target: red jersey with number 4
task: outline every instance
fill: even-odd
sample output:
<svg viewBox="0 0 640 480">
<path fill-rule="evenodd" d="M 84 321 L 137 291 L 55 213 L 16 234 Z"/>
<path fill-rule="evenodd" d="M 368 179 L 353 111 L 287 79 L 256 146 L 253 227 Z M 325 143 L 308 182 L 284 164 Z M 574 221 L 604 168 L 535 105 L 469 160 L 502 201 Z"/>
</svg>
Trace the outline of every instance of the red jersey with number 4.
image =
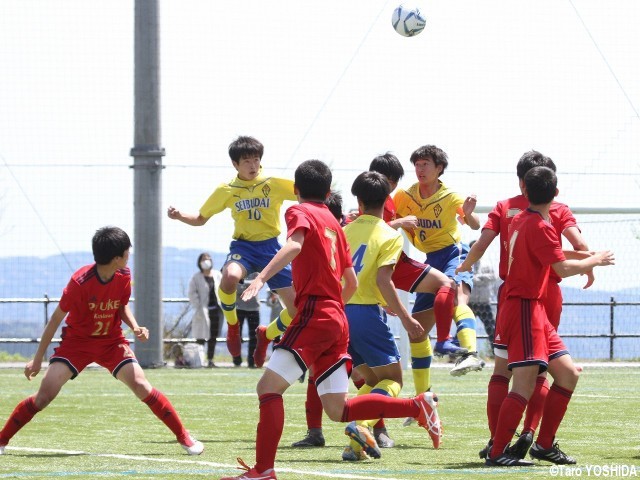
<svg viewBox="0 0 640 480">
<path fill-rule="evenodd" d="M 74 273 L 64 291 L 59 306 L 62 311 L 67 312 L 66 325 L 63 329 L 61 336 L 65 339 L 111 340 L 122 337 L 121 318 L 119 309 L 128 303 L 131 293 L 131 274 L 128 268 L 118 270 L 109 281 L 103 282 L 98 275 L 96 264 L 84 266 Z"/>
<path fill-rule="evenodd" d="M 303 298 L 309 296 L 327 297 L 337 301 L 343 306 L 341 294 L 342 290 L 341 280 L 345 269 L 352 266 L 351 254 L 344 234 L 338 222 L 325 205 L 321 203 L 311 202 L 306 202 L 289 207 L 285 214 L 285 218 L 287 226 L 287 238 L 300 229 L 304 231 L 304 243 L 301 251 L 292 262 L 293 285 L 296 292 L 296 307 Z"/>
<path fill-rule="evenodd" d="M 500 278 L 504 280 L 506 277 L 508 261 L 508 244 L 507 240 L 509 232 L 509 225 L 515 216 L 529 207 L 529 200 L 523 195 L 519 195 L 499 202 L 489 214 L 488 219 L 483 228 L 487 228 L 499 234 L 500 238 L 500 251 L 499 274 Z M 568 206 L 564 204 L 554 201 L 551 205 L 549 213 L 551 223 L 560 242 L 562 233 L 569 227 L 577 227 L 577 222 Z M 553 270 L 550 273 L 552 280 L 560 283 L 561 279 Z"/>
<path fill-rule="evenodd" d="M 542 299 L 546 292 L 549 273 L 551 264 L 565 260 L 558 237 L 553 226 L 543 218 L 541 214 L 535 211 L 527 209 L 514 217 L 509 228 L 508 246 L 509 250 L 507 273 L 504 286 L 506 298 L 517 297 L 528 299 Z"/>
</svg>

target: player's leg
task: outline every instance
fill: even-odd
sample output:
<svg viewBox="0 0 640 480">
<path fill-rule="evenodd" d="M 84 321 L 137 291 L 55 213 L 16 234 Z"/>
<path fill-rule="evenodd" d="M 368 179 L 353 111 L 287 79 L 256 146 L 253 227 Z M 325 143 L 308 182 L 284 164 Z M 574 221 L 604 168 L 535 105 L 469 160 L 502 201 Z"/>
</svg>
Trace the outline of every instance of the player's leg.
<svg viewBox="0 0 640 480">
<path fill-rule="evenodd" d="M 305 414 L 307 426 L 307 433 L 304 438 L 292 444 L 292 447 L 325 447 L 325 442 L 322 429 L 322 418 L 323 412 L 322 403 L 317 391 L 315 380 L 316 380 L 312 370 L 309 370 L 305 404 Z"/>
<path fill-rule="evenodd" d="M 249 338 L 247 358 L 248 368 L 255 368 L 255 364 L 254 355 L 256 349 L 257 343 L 257 335 L 256 331 L 260 323 L 260 311 L 248 311 L 247 314 L 248 334 Z"/>
<path fill-rule="evenodd" d="M 480 459 L 485 459 L 490 451 L 495 433 L 502 404 L 509 392 L 509 384 L 512 374 L 508 368 L 507 355 L 506 350 L 495 348 L 495 358 L 494 369 L 487 388 L 487 401 L 486 408 L 488 425 L 490 432 L 490 439 L 486 447 L 479 452 Z"/>
<path fill-rule="evenodd" d="M 18 404 L 9 417 L 0 433 L 0 453 L 4 453 L 4 448 L 15 434 L 24 426 L 40 411 L 48 406 L 51 402 L 58 394 L 65 383 L 76 375 L 77 372 L 72 371 L 67 364 L 60 362 L 52 362 L 46 370 L 44 377 L 36 394 L 25 399 Z"/>
<path fill-rule="evenodd" d="M 416 395 L 429 391 L 431 387 L 431 381 L 430 370 L 433 354 L 430 340 L 428 333 L 433 327 L 435 323 L 435 316 L 432 308 L 428 310 L 416 311 L 411 315 L 424 327 L 425 334 L 418 338 L 410 340 L 411 366 Z M 419 308 L 419 294 L 415 306 Z"/>
<path fill-rule="evenodd" d="M 204 449 L 203 444 L 190 435 L 184 426 L 178 414 L 169 399 L 161 392 L 153 387 L 146 378 L 144 372 L 138 363 L 134 360 L 117 367 L 111 372 L 115 377 L 129 387 L 132 392 L 143 402 L 147 405 L 156 416 L 160 420 L 171 430 L 182 447 L 186 450 L 189 455 L 199 455 Z"/>
<path fill-rule="evenodd" d="M 218 297 L 227 325 L 227 333 L 226 337 L 227 347 L 232 357 L 238 357 L 241 352 L 241 339 L 239 329 L 236 303 L 237 293 L 237 285 L 247 274 L 247 268 L 242 264 L 236 261 L 228 261 L 223 267 L 222 277 L 218 291 Z"/>
<path fill-rule="evenodd" d="M 236 309 L 236 312 L 238 320 L 238 330 L 241 342 L 242 340 L 242 334 L 245 322 L 246 318 L 247 320 L 248 311 L 240 309 Z M 235 367 L 240 367 L 242 363 L 242 358 L 241 353 L 238 355 L 233 357 L 232 362 Z"/>
<path fill-rule="evenodd" d="M 466 280 L 459 283 L 457 290 L 457 305 L 454 310 L 454 320 L 456 324 L 457 331 L 456 335 L 460 343 L 460 346 L 467 349 L 468 353 L 462 356 L 456 363 L 450 374 L 454 376 L 460 376 L 472 371 L 481 371 L 485 363 L 479 357 L 477 348 L 476 320 L 475 315 L 468 305 L 471 288 Z"/>
</svg>

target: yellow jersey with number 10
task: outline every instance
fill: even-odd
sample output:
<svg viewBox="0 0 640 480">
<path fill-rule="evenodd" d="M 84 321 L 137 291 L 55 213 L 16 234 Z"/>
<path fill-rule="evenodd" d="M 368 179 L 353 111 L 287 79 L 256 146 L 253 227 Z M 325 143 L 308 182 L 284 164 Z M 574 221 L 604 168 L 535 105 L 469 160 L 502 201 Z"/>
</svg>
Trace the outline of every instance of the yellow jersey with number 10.
<svg viewBox="0 0 640 480">
<path fill-rule="evenodd" d="M 216 188 L 200 209 L 199 213 L 205 218 L 209 218 L 229 207 L 235 226 L 233 236 L 235 240 L 258 241 L 266 240 L 280 235 L 280 209 L 285 200 L 297 201 L 292 180 L 260 175 L 253 180 L 245 181 L 236 177 L 231 182 L 222 184 Z"/>
</svg>

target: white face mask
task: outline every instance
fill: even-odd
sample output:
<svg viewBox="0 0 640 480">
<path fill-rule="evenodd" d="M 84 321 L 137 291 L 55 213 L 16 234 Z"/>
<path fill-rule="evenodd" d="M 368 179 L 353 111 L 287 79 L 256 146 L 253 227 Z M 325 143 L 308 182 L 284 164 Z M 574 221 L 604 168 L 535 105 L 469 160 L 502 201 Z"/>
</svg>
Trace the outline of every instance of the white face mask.
<svg viewBox="0 0 640 480">
<path fill-rule="evenodd" d="M 208 259 L 207 259 L 200 261 L 200 266 L 202 270 L 210 270 L 212 267 L 212 261 Z"/>
</svg>

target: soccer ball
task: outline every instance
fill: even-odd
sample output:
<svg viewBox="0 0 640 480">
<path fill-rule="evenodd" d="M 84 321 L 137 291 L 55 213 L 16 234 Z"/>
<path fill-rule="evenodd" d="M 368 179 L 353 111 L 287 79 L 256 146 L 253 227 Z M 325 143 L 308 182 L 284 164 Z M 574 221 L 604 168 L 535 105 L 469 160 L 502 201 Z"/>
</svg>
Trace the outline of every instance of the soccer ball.
<svg viewBox="0 0 640 480">
<path fill-rule="evenodd" d="M 397 33 L 406 37 L 411 37 L 416 35 L 423 31 L 426 22 L 425 18 L 418 7 L 405 4 L 401 4 L 394 9 L 392 17 L 392 24 Z"/>
</svg>

